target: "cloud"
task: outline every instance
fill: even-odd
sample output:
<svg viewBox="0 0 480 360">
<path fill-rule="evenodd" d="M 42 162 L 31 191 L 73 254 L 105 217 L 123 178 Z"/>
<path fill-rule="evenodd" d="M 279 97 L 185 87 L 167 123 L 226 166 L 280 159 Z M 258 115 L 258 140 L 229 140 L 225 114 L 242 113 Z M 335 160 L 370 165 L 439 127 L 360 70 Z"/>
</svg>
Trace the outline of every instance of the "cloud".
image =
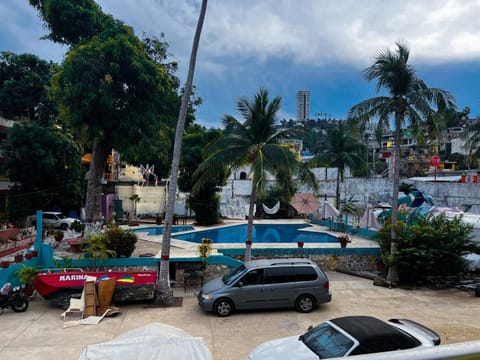
<svg viewBox="0 0 480 360">
<path fill-rule="evenodd" d="M 239 96 L 252 96 L 261 87 L 267 87 L 273 96 L 280 95 L 284 100 L 283 117 L 294 117 L 296 89 L 307 88 L 312 90 L 312 114 L 319 112 L 344 116 L 351 105 L 374 95 L 373 85 L 365 82 L 360 71 L 370 64 L 379 51 L 389 49 L 398 41 L 405 42 L 411 50 L 411 64 L 419 70 L 418 74 L 430 84 L 453 91 L 459 100 L 461 106 L 471 106 L 475 114 L 479 113 L 478 68 L 473 65 L 480 60 L 480 0 L 412 0 L 396 1 L 374 0 L 209 0 L 198 56 L 195 78 L 196 94 L 205 100 L 198 112 L 198 120 L 207 123 L 216 123 L 223 114 L 235 114 L 235 102 Z M 137 35 L 159 36 L 163 32 L 173 59 L 180 65 L 177 74 L 184 83 L 201 0 L 97 0 L 103 11 L 131 26 Z M 42 25 L 35 10 L 24 0 L 0 0 L 0 20 L 2 24 L 0 35 L 1 50 L 10 50 L 17 53 L 30 52 L 42 58 L 60 62 L 66 48 L 39 38 L 49 32 Z"/>
</svg>

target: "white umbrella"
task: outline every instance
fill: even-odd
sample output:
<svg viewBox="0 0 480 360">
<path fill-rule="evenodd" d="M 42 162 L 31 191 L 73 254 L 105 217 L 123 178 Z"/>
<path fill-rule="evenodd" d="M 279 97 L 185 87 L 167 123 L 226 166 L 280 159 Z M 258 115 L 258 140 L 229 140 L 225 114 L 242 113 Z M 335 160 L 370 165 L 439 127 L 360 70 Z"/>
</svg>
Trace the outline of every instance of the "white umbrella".
<svg viewBox="0 0 480 360">
<path fill-rule="evenodd" d="M 365 228 L 380 229 L 381 226 L 379 224 L 377 220 L 373 210 L 370 204 L 369 203 L 361 219 L 360 220 L 360 226 L 361 228 Z"/>
<path fill-rule="evenodd" d="M 319 210 L 319 214 L 321 214 L 322 219 L 330 218 L 334 217 L 338 217 L 340 214 L 339 210 L 338 210 L 327 202 L 325 199 L 320 209 Z"/>
</svg>

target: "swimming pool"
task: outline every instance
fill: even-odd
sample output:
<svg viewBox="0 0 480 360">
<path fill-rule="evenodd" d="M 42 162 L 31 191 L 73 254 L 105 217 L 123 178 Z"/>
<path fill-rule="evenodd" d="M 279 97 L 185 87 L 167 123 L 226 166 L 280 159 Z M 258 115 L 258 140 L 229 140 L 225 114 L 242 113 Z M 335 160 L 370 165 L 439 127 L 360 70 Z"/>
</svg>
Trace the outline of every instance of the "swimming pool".
<svg viewBox="0 0 480 360">
<path fill-rule="evenodd" d="M 306 231 L 301 230 L 312 226 L 307 224 L 254 224 L 253 235 L 253 243 L 296 243 L 299 241 L 306 243 L 325 243 L 338 242 L 335 237 L 325 233 Z M 193 242 L 200 243 L 202 238 L 207 238 L 211 239 L 213 243 L 244 243 L 247 235 L 247 224 L 237 225 L 185 233 L 186 234 L 176 234 L 173 238 Z"/>
<path fill-rule="evenodd" d="M 136 232 L 143 232 L 141 233 L 147 232 L 148 235 L 151 236 L 163 235 L 164 226 L 154 226 L 152 227 L 145 227 L 136 229 L 132 229 L 131 231 Z M 172 233 L 189 231 L 194 230 L 194 226 L 172 226 Z"/>
</svg>

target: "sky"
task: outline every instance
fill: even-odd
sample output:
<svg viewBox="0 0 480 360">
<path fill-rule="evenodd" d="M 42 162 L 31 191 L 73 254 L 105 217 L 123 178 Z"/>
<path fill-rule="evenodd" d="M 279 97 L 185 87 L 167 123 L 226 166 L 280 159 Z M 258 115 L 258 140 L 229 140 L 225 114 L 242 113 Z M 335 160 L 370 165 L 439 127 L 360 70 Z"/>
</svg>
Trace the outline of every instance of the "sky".
<svg viewBox="0 0 480 360">
<path fill-rule="evenodd" d="M 480 0 L 404 0 L 400 1 L 368 0 L 210 0 L 201 37 L 194 80 L 197 95 L 203 99 L 203 105 L 197 109 L 197 123 L 209 127 L 221 127 L 221 118 L 227 114 L 241 119 L 235 108 L 236 101 L 241 97 L 253 98 L 260 88 L 266 88 L 272 97 L 281 96 L 282 104 L 279 119 L 296 119 L 295 97 L 298 90 L 306 89 L 311 91 L 310 117 L 346 118 L 349 108 L 364 100 L 376 96 L 376 82 L 366 82 L 361 72 L 371 64 L 380 51 L 391 49 L 400 41 L 410 48 L 410 63 L 428 86 L 450 91 L 455 97 L 459 110 L 469 106 L 471 118 L 480 115 Z M 170 59 L 178 62 L 179 66 L 177 74 L 183 86 L 187 75 L 189 58 L 200 7 L 200 0 L 97 0 L 102 10 L 132 27 L 137 35 L 159 36 L 163 32 L 169 45 Z M 11 51 L 15 53 L 32 53 L 43 59 L 61 62 L 67 48 L 40 38 L 49 33 L 28 0 L 0 0 L 0 51 Z"/>
</svg>

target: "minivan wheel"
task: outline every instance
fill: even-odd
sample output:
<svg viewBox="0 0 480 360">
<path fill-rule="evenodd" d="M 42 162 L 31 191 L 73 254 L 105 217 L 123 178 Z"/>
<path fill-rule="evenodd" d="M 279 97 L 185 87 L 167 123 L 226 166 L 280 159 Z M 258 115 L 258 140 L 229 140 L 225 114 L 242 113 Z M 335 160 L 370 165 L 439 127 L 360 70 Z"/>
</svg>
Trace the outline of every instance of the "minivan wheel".
<svg viewBox="0 0 480 360">
<path fill-rule="evenodd" d="M 301 295 L 301 296 L 297 298 L 295 306 L 297 310 L 298 311 L 302 313 L 308 313 L 312 311 L 314 304 L 313 298 L 309 295 Z"/>
<path fill-rule="evenodd" d="M 233 312 L 233 303 L 228 299 L 221 299 L 216 302 L 214 306 L 214 310 L 217 315 L 221 317 L 225 317 L 229 315 Z"/>
<path fill-rule="evenodd" d="M 62 230 L 67 230 L 68 228 L 68 224 L 64 223 L 62 223 L 60 227 L 61 227 Z"/>
</svg>

